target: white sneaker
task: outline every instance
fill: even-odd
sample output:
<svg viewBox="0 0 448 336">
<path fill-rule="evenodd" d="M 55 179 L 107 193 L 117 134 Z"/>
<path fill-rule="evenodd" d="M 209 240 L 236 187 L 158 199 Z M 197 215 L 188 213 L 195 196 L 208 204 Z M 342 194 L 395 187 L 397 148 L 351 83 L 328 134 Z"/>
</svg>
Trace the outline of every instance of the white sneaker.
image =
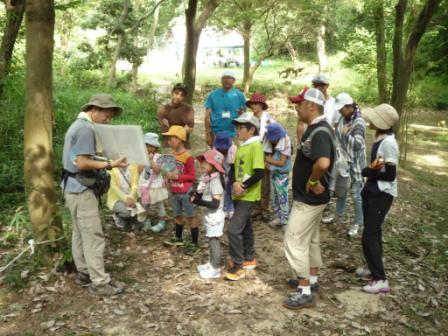
<svg viewBox="0 0 448 336">
<path fill-rule="evenodd" d="M 361 226 L 358 224 L 353 224 L 350 228 L 348 232 L 348 234 L 350 237 L 354 237 L 358 235 L 361 231 Z"/>
<path fill-rule="evenodd" d="M 333 215 L 329 215 L 327 216 L 323 216 L 321 220 L 322 224 L 330 224 L 334 223 L 335 219 Z"/>
<path fill-rule="evenodd" d="M 388 282 L 388 280 L 372 280 L 366 285 L 361 288 L 365 292 L 375 294 L 382 293 L 386 293 L 390 292 L 390 288 Z"/>
<path fill-rule="evenodd" d="M 357 268 L 355 272 L 356 277 L 363 279 L 367 279 L 371 278 L 371 273 L 369 269 L 365 266 L 361 266 Z"/>
<path fill-rule="evenodd" d="M 206 279 L 220 278 L 221 276 L 221 271 L 219 268 L 217 269 L 210 265 L 210 267 L 204 270 L 200 271 L 200 274 L 201 278 Z"/>
<path fill-rule="evenodd" d="M 226 211 L 225 214 L 225 218 L 230 220 L 233 216 L 234 212 L 235 211 Z"/>
<path fill-rule="evenodd" d="M 200 265 L 197 266 L 198 273 L 199 272 L 200 272 L 204 271 L 209 268 L 212 267 L 212 266 L 210 262 L 207 262 L 207 263 Z"/>
<path fill-rule="evenodd" d="M 278 228 L 282 226 L 281 222 L 279 218 L 275 218 L 268 223 L 269 225 L 270 226 L 274 228 Z"/>
</svg>

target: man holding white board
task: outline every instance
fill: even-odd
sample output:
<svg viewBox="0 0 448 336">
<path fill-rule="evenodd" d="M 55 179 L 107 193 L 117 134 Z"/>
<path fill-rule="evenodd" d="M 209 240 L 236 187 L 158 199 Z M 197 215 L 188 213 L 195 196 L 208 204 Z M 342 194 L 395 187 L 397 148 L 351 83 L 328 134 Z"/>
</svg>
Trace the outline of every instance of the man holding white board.
<svg viewBox="0 0 448 336">
<path fill-rule="evenodd" d="M 84 105 L 76 120 L 72 123 L 65 136 L 63 155 L 63 180 L 61 184 L 67 207 L 70 211 L 73 223 L 72 228 L 72 255 L 78 272 L 75 282 L 82 286 L 89 286 L 89 291 L 97 295 L 114 295 L 122 293 L 124 289 L 112 282 L 109 274 L 105 273 L 104 262 L 104 255 L 105 241 L 102 229 L 98 206 L 98 196 L 108 190 L 110 176 L 103 170 L 115 167 L 126 167 L 128 163 L 126 157 L 118 157 L 114 160 L 97 160 L 98 144 L 94 124 L 106 124 L 122 112 L 122 108 L 116 104 L 110 95 L 98 94 L 91 97 L 90 101 Z"/>
</svg>

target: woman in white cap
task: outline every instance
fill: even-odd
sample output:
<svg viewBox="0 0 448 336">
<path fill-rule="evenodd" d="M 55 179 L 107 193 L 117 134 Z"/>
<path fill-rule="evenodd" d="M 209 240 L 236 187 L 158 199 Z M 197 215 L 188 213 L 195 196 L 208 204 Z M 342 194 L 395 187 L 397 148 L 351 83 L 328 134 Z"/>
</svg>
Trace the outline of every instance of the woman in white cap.
<svg viewBox="0 0 448 336">
<path fill-rule="evenodd" d="M 336 110 L 341 114 L 335 130 L 335 134 L 338 152 L 338 157 L 336 162 L 334 175 L 335 183 L 335 193 L 337 198 L 336 205 L 336 222 L 340 222 L 345 215 L 346 201 L 348 189 L 351 188 L 355 216 L 352 224 L 347 234 L 352 237 L 357 235 L 363 225 L 363 217 L 361 192 L 363 185 L 362 169 L 366 167 L 366 152 L 365 137 L 366 127 L 365 122 L 361 116 L 361 112 L 358 106 L 351 96 L 347 93 L 341 93 L 336 97 L 335 106 Z M 348 183 L 339 183 L 347 179 Z"/>
<path fill-rule="evenodd" d="M 397 168 L 399 157 L 399 148 L 392 129 L 399 119 L 397 112 L 393 107 L 387 104 L 382 104 L 372 109 L 368 109 L 364 110 L 363 115 L 366 121 L 370 123 L 370 128 L 375 130 L 375 138 L 372 147 L 370 165 L 362 170 L 362 175 L 368 179 L 362 191 L 364 223 L 364 228 L 362 238 L 362 243 L 364 255 L 368 268 L 359 268 L 356 273 L 360 277 L 370 277 L 371 281 L 361 289 L 366 292 L 371 293 L 386 293 L 390 291 L 388 281 L 385 274 L 383 262 L 382 229 L 382 225 L 395 197 L 397 197 Z"/>
</svg>

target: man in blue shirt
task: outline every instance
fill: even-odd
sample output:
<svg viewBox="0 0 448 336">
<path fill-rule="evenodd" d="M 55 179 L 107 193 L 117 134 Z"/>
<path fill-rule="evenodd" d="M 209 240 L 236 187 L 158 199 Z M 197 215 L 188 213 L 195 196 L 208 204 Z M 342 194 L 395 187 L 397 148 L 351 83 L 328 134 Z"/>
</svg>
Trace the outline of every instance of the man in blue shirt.
<svg viewBox="0 0 448 336">
<path fill-rule="evenodd" d="M 245 97 L 241 91 L 233 87 L 235 80 L 235 74 L 231 71 L 224 71 L 221 80 L 222 84 L 222 88 L 216 89 L 210 93 L 204 105 L 206 109 L 205 118 L 205 132 L 206 142 L 211 147 L 215 134 L 221 131 L 226 131 L 233 137 L 236 135 L 234 126 L 232 122 L 235 119 L 245 110 Z"/>
</svg>

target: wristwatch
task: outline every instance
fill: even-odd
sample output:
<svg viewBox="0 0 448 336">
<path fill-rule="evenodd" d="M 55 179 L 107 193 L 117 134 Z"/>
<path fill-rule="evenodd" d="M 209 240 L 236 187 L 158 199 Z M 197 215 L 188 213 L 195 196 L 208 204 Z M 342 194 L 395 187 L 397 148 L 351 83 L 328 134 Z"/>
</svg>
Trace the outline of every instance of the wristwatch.
<svg viewBox="0 0 448 336">
<path fill-rule="evenodd" d="M 309 186 L 313 187 L 319 184 L 319 180 L 317 179 L 309 179 L 307 183 L 308 183 Z"/>
<path fill-rule="evenodd" d="M 107 170 L 111 170 L 112 169 L 111 160 L 108 160 L 107 163 L 106 168 Z"/>
</svg>

